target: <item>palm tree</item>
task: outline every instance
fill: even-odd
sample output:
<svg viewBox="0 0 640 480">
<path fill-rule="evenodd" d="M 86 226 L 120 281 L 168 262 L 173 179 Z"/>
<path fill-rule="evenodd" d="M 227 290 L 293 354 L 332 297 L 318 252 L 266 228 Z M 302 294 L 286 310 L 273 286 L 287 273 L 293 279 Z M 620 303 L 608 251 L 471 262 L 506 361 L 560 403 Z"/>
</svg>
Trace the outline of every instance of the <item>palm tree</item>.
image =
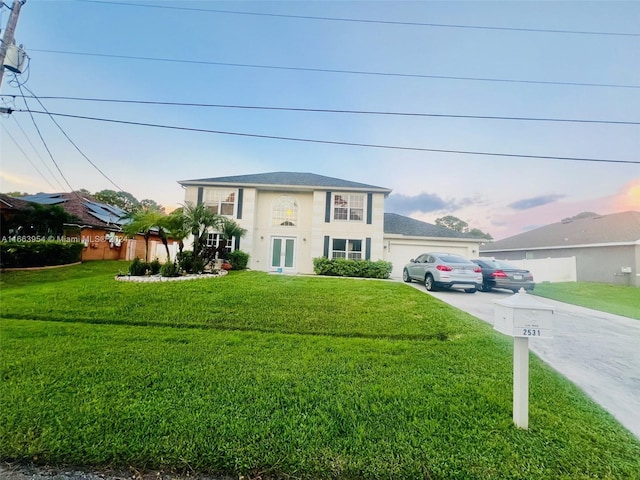
<svg viewBox="0 0 640 480">
<path fill-rule="evenodd" d="M 187 220 L 182 208 L 178 208 L 166 217 L 164 225 L 167 231 L 168 236 L 178 242 L 179 253 L 182 253 L 184 248 L 184 240 L 191 234 L 191 230 L 187 222 Z"/>
<path fill-rule="evenodd" d="M 148 262 L 149 246 L 149 239 L 153 231 L 157 231 L 160 238 L 165 246 L 167 253 L 167 257 L 170 258 L 165 228 L 164 226 L 166 215 L 154 210 L 146 210 L 126 215 L 123 219 L 129 219 L 130 222 L 122 226 L 123 233 L 130 237 L 135 237 L 136 234 L 142 234 L 145 241 L 145 261 Z"/>
<path fill-rule="evenodd" d="M 193 236 L 193 252 L 194 258 L 198 258 L 204 245 L 206 245 L 207 235 L 209 228 L 219 229 L 224 217 L 213 213 L 206 205 L 202 204 L 195 205 L 190 202 L 184 204 L 183 212 L 185 219 L 185 224 L 187 228 Z"/>
<path fill-rule="evenodd" d="M 219 253 L 224 254 L 226 243 L 233 238 L 240 238 L 244 236 L 247 232 L 247 230 L 241 227 L 235 220 L 224 217 L 223 216 L 221 224 L 218 228 L 221 236 L 224 241 L 220 243 L 219 249 Z"/>
</svg>

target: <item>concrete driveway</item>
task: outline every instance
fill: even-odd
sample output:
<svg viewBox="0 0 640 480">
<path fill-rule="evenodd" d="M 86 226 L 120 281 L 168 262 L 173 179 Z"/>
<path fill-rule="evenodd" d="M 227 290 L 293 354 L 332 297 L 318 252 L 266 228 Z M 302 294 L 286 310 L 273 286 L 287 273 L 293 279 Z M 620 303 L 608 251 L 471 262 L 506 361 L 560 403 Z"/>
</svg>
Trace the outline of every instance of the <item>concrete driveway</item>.
<svg viewBox="0 0 640 480">
<path fill-rule="evenodd" d="M 592 310 L 539 297 L 534 298 L 554 308 L 553 339 L 530 338 L 529 348 L 541 359 L 574 383 L 614 416 L 619 422 L 640 439 L 640 321 L 620 316 Z M 412 282 L 412 286 L 493 325 L 494 321 L 494 300 L 505 299 L 514 294 L 509 291 L 495 290 L 489 293 L 467 294 L 461 291 L 447 291 L 427 292 L 423 285 Z"/>
</svg>

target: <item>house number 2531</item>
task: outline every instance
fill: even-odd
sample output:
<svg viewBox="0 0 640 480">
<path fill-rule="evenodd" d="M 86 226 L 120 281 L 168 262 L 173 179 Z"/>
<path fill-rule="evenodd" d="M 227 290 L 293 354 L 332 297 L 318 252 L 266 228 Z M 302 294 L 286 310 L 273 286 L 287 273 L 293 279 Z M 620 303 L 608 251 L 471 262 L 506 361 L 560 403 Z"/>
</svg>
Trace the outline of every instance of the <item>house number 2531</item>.
<svg viewBox="0 0 640 480">
<path fill-rule="evenodd" d="M 540 329 L 535 329 L 523 328 L 522 335 L 525 336 L 539 336 L 542 334 L 541 333 Z"/>
</svg>

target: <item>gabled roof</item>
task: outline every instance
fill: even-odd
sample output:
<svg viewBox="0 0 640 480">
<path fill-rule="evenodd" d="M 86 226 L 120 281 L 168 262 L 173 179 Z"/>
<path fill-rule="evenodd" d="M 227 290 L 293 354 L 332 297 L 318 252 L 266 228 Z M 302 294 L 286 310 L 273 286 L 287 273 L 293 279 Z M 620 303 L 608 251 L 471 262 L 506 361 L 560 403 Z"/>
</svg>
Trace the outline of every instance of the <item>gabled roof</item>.
<svg viewBox="0 0 640 480">
<path fill-rule="evenodd" d="M 10 210 L 21 210 L 29 207 L 29 202 L 25 201 L 21 198 L 13 197 L 3 194 L 0 194 L 0 208 Z"/>
<path fill-rule="evenodd" d="M 117 230 L 123 225 L 129 223 L 129 219 L 123 219 L 127 212 L 117 207 L 99 202 L 91 196 L 81 193 L 55 193 L 51 194 L 43 193 L 21 197 L 18 200 L 46 205 L 60 205 L 66 212 L 79 218 L 82 225 Z"/>
<path fill-rule="evenodd" d="M 271 173 L 253 174 L 200 179 L 179 181 L 178 183 L 184 186 L 224 186 L 266 188 L 293 188 L 302 190 L 333 189 L 340 189 L 383 193 L 386 195 L 390 193 L 391 189 L 359 183 L 311 173 L 289 172 L 273 172 Z"/>
<path fill-rule="evenodd" d="M 499 241 L 493 242 L 481 247 L 482 252 L 531 249 L 560 248 L 580 246 L 610 244 L 631 244 L 640 241 L 640 212 L 630 211 L 613 214 L 558 222 L 510 237 Z"/>
<path fill-rule="evenodd" d="M 384 213 L 384 234 L 395 234 L 412 237 L 450 238 L 455 238 L 477 240 L 481 240 L 467 234 L 443 227 L 414 219 L 394 213 Z"/>
</svg>

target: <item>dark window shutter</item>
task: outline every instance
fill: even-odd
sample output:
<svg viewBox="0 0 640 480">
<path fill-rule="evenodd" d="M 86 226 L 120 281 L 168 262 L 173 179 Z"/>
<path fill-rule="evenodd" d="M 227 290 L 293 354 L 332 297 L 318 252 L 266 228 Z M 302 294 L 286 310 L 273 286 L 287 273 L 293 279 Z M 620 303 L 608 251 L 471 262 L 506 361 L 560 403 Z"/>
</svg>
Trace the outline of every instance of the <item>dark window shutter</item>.
<svg viewBox="0 0 640 480">
<path fill-rule="evenodd" d="M 326 192 L 326 198 L 325 217 L 325 223 L 329 223 L 331 219 L 331 192 L 327 191 L 329 192 Z"/>
<path fill-rule="evenodd" d="M 367 197 L 367 224 L 372 224 L 372 206 L 373 194 L 368 192 Z"/>
<path fill-rule="evenodd" d="M 365 260 L 371 260 L 371 238 L 367 237 L 365 243 Z"/>
<path fill-rule="evenodd" d="M 242 219 L 243 196 L 243 188 L 240 188 L 238 192 L 238 199 L 237 214 L 236 218 L 238 219 Z"/>
<path fill-rule="evenodd" d="M 239 250 L 240 248 L 240 238 L 241 237 L 237 236 L 235 237 L 234 238 L 234 250 Z"/>
<path fill-rule="evenodd" d="M 324 257 L 329 258 L 329 248 L 330 238 L 329 236 L 325 236 L 324 239 L 324 249 L 323 253 Z"/>
<path fill-rule="evenodd" d="M 203 203 L 203 187 L 198 187 L 197 198 L 197 205 L 199 205 Z"/>
</svg>

